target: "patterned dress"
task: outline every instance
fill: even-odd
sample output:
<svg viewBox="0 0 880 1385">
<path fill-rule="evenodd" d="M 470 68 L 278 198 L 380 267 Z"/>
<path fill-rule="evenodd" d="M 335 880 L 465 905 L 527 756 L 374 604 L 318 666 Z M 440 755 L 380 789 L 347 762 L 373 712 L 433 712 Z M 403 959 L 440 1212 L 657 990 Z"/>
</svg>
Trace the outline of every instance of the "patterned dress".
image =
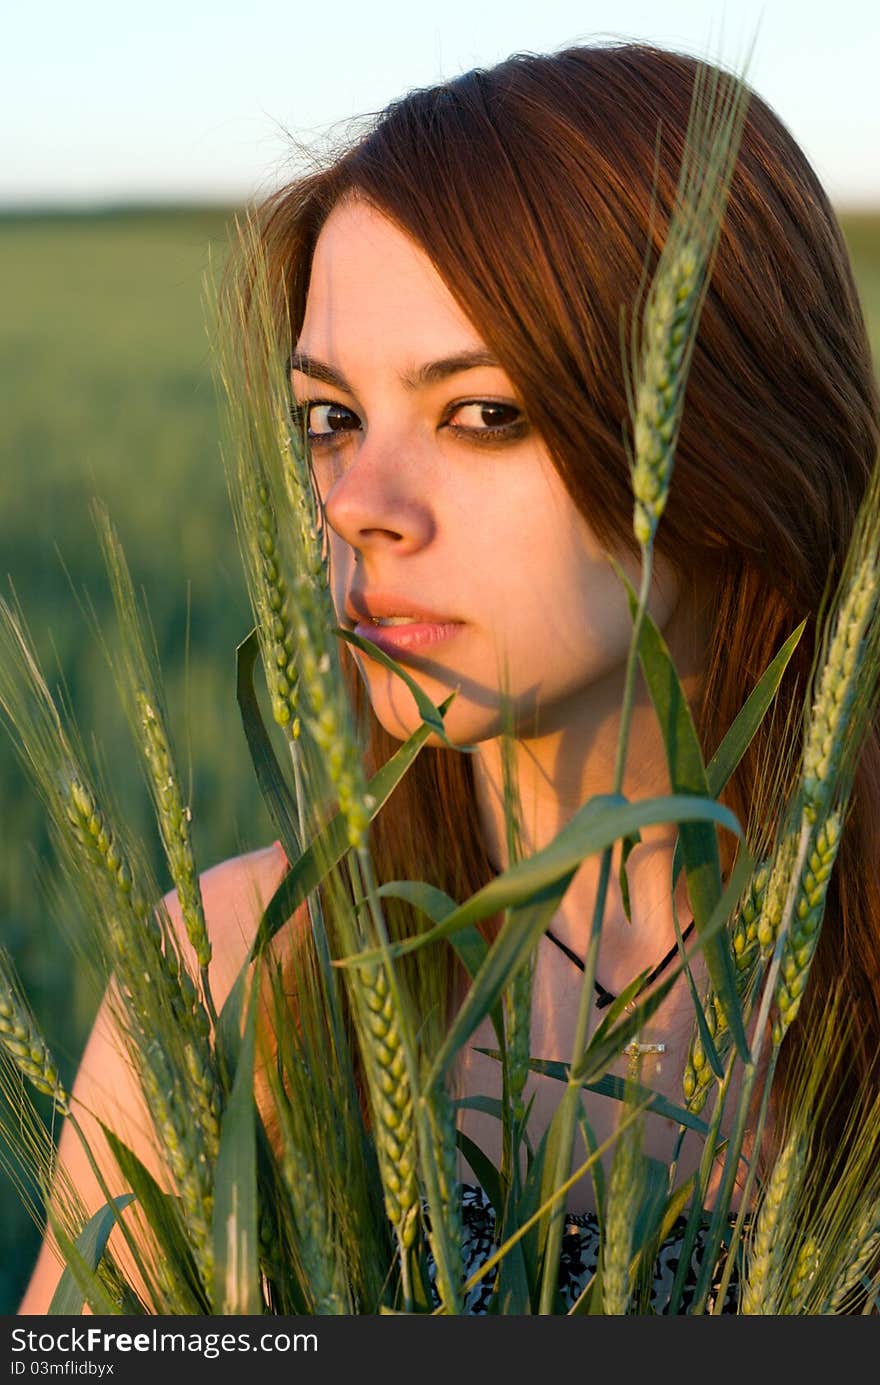
<svg viewBox="0 0 880 1385">
<path fill-rule="evenodd" d="M 567 1310 L 572 1306 L 596 1270 L 599 1246 L 599 1227 L 595 1213 L 567 1214 L 560 1263 L 559 1288 Z M 479 1185 L 461 1184 L 463 1229 L 462 1254 L 464 1280 L 470 1277 L 498 1246 L 495 1240 L 495 1212 L 487 1196 Z M 686 1222 L 682 1216 L 676 1223 L 661 1247 L 655 1266 L 650 1301 L 651 1312 L 660 1315 L 665 1312 L 677 1270 Z M 475 1315 L 486 1314 L 497 1270 L 493 1269 L 465 1295 L 464 1312 Z M 686 1312 L 692 1300 L 701 1263 L 704 1233 L 701 1229 L 697 1235 L 678 1312 Z M 737 1312 L 738 1276 L 734 1268 L 721 1312 L 730 1314 Z M 719 1285 L 726 1258 L 723 1251 L 713 1276 L 713 1289 L 708 1298 L 708 1310 L 712 1311 L 715 1301 L 714 1289 Z M 440 1305 L 434 1286 L 435 1267 L 429 1257 L 429 1269 L 434 1306 Z"/>
</svg>

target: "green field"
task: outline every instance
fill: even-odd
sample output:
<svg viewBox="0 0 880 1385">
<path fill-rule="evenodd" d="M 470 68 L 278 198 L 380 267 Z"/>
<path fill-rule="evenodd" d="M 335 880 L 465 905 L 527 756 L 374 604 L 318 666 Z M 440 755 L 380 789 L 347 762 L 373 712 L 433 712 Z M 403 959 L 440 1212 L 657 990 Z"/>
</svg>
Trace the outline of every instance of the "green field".
<svg viewBox="0 0 880 1385">
<path fill-rule="evenodd" d="M 92 496 L 102 497 L 116 522 L 136 581 L 148 592 L 181 759 L 191 761 L 195 840 L 200 868 L 274 836 L 256 790 L 234 700 L 233 651 L 251 624 L 219 454 L 218 415 L 201 294 L 209 247 L 222 258 L 227 217 L 220 211 L 164 212 L 0 219 L 0 434 L 0 579 L 11 578 L 52 682 L 60 666 L 85 737 L 96 737 L 127 820 L 152 832 L 146 799 L 114 688 L 76 599 L 87 591 L 103 624 L 110 628 L 108 588 L 88 508 Z M 96 1002 L 63 941 L 64 913 L 48 905 L 44 887 L 52 878 L 51 857 L 38 801 L 20 772 L 6 736 L 0 733 L 0 938 L 10 948 L 67 1080 L 71 1080 Z M 13 1312 L 36 1251 L 36 1233 L 21 1209 L 15 1187 L 0 1167 L 0 1312 Z M 880 214 L 844 219 L 877 362 L 880 358 Z M 188 680 L 184 659 L 189 608 Z"/>
</svg>

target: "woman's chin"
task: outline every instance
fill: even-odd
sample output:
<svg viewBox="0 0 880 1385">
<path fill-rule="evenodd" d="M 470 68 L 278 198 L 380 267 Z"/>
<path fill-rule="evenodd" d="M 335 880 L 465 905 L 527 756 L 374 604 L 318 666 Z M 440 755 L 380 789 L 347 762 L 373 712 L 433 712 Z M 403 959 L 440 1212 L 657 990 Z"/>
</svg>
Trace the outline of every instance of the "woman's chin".
<svg viewBox="0 0 880 1385">
<path fill-rule="evenodd" d="M 500 734 L 500 721 L 497 711 L 478 708 L 466 701 L 462 701 L 460 692 L 448 708 L 443 718 L 444 733 L 453 746 L 472 745 Z M 402 709 L 396 696 L 392 705 L 385 699 L 372 701 L 373 712 L 388 734 L 401 742 L 408 740 L 423 724 L 410 694 L 405 693 L 411 707 Z M 424 744 L 430 748 L 442 748 L 447 744 L 433 731 Z M 436 697 L 426 689 L 427 694 L 438 707 L 449 695 L 448 691 L 441 691 Z"/>
</svg>

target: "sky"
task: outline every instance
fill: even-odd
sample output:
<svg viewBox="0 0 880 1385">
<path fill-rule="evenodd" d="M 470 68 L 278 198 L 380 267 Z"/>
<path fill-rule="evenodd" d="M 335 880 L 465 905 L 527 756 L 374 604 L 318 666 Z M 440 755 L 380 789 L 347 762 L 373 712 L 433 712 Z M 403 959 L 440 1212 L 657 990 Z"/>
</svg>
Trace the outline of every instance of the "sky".
<svg viewBox="0 0 880 1385">
<path fill-rule="evenodd" d="M 752 38 L 757 38 L 748 78 L 795 134 L 838 207 L 880 206 L 880 3 L 876 0 L 661 0 L 453 0 L 442 3 L 347 0 L 148 0 L 44 0 L 39 4 L 8 2 L 4 15 L 0 70 L 0 114 L 6 137 L 0 164 L 0 208 L 87 207 L 146 201 L 235 202 L 263 195 L 297 171 L 296 145 L 319 142 L 406 91 L 522 51 L 551 51 L 570 44 L 618 37 L 648 40 L 738 66 Z"/>
</svg>

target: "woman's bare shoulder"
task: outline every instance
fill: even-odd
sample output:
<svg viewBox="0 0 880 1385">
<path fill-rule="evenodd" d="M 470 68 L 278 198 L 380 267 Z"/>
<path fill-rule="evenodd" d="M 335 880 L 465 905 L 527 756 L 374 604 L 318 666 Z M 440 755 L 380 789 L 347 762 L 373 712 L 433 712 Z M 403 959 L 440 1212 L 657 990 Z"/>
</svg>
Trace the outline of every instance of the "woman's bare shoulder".
<svg viewBox="0 0 880 1385">
<path fill-rule="evenodd" d="M 200 884 L 209 938 L 212 946 L 212 959 L 208 969 L 215 1005 L 221 1006 L 247 957 L 261 916 L 287 870 L 287 857 L 278 841 L 268 846 L 225 859 L 200 874 Z M 177 892 L 171 891 L 163 899 L 191 970 L 197 970 L 194 954 L 187 938 Z"/>
<path fill-rule="evenodd" d="M 169 1186 L 168 1176 L 157 1153 L 151 1123 L 124 1036 L 118 1031 L 116 1008 L 105 997 L 90 1034 L 72 1090 L 73 1108 L 114 1194 L 125 1188 L 104 1144 L 99 1122 L 103 1122 L 127 1143 L 161 1184 Z M 199 875 L 208 933 L 213 950 L 209 973 L 214 1001 L 219 1010 L 248 955 L 261 915 L 287 870 L 287 859 L 278 843 L 223 860 Z M 60 1137 L 59 1160 L 88 1213 L 97 1209 L 106 1199 L 71 1124 L 66 1122 Z M 47 1238 L 19 1312 L 25 1314 L 45 1313 L 61 1272 L 60 1258 Z M 197 976 L 197 961 L 187 938 L 177 893 L 171 890 L 163 899 L 189 969 Z M 119 1248 L 115 1231 L 112 1243 L 125 1262 L 124 1247 Z"/>
</svg>

